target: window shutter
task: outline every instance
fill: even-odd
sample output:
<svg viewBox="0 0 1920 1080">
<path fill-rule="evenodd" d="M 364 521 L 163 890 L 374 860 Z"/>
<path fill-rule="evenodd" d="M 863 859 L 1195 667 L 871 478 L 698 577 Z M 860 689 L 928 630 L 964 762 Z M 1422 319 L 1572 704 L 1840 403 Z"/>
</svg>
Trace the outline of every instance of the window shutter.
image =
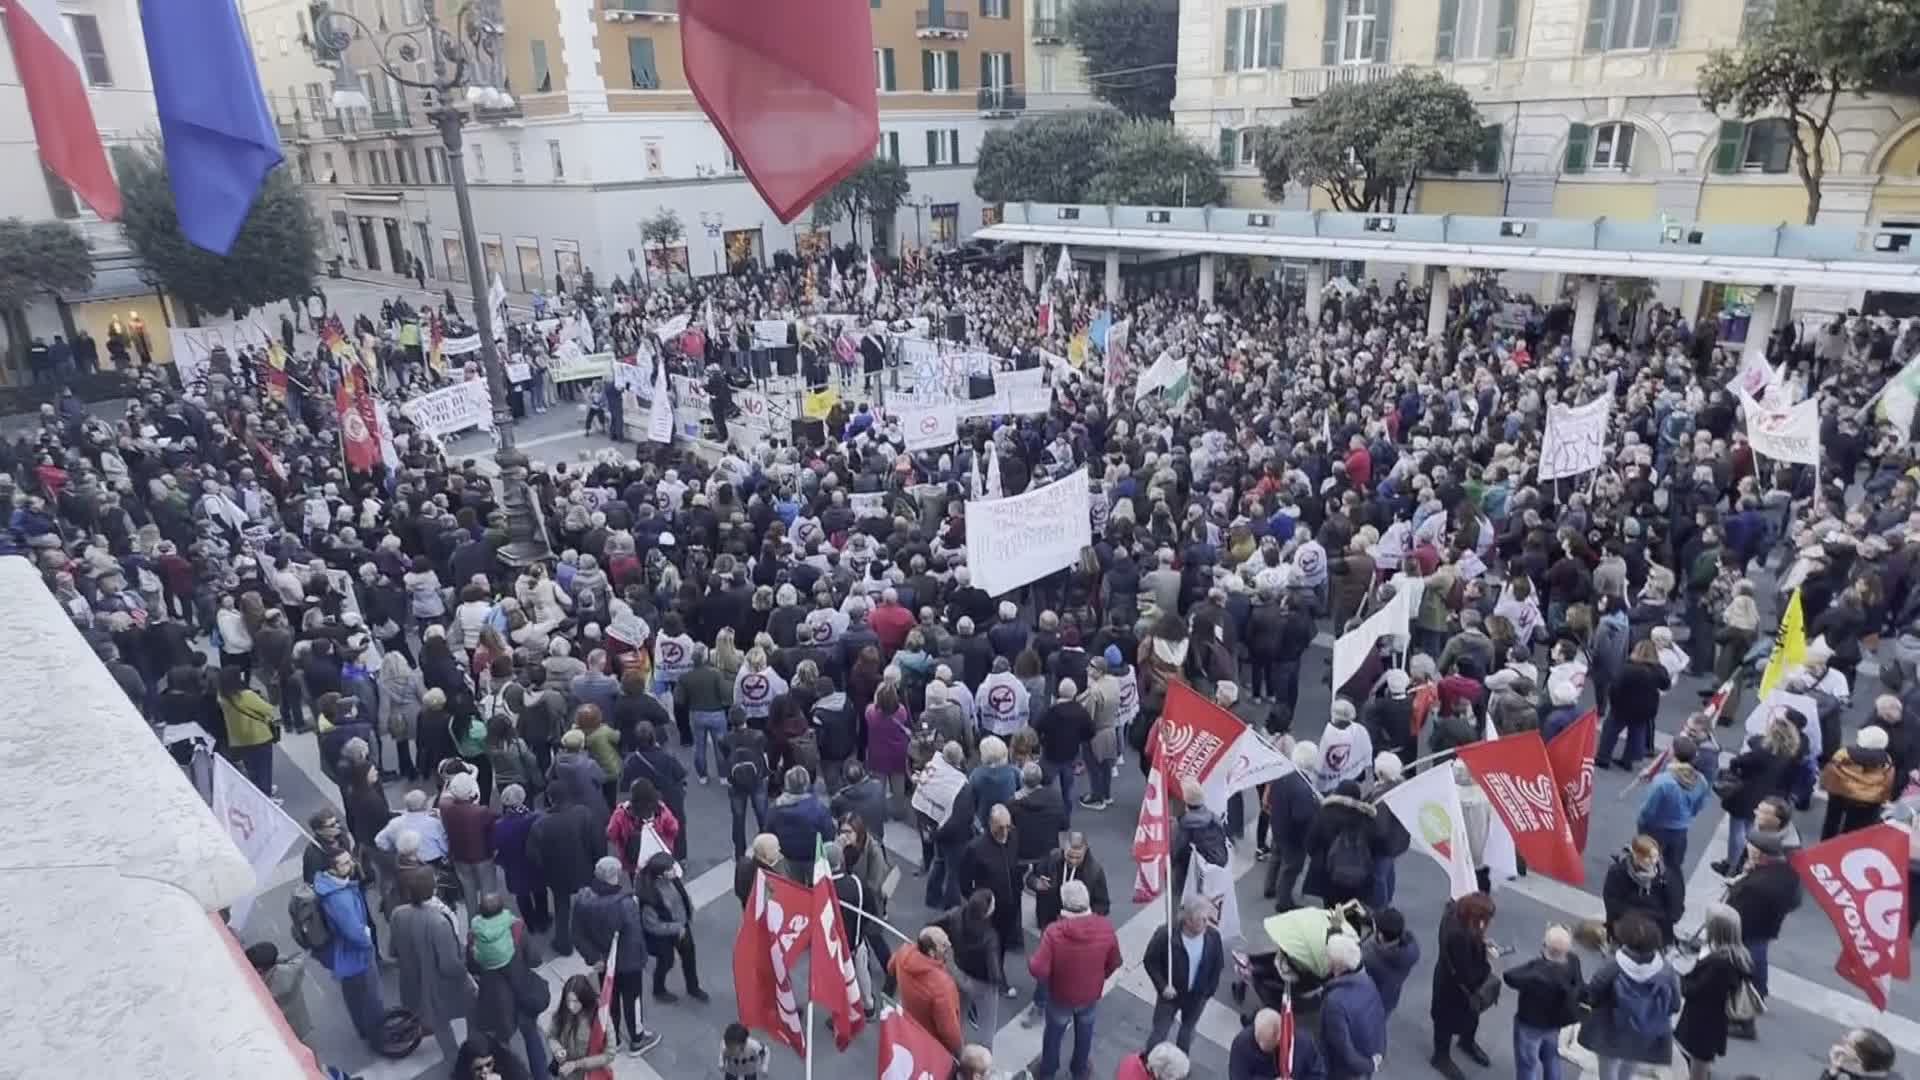
<svg viewBox="0 0 1920 1080">
<path fill-rule="evenodd" d="M 1390 60 L 1393 34 L 1393 0 L 1376 0 L 1376 17 L 1374 27 L 1372 58 L 1374 63 L 1386 63 Z"/>
<path fill-rule="evenodd" d="M 1680 17 L 1680 0 L 1657 0 L 1657 12 L 1655 16 L 1652 35 L 1652 47 L 1671 47 L 1677 40 L 1677 34 Z"/>
<path fill-rule="evenodd" d="M 1253 55 L 1249 57 L 1248 68 L 1259 68 L 1269 66 L 1266 61 L 1271 41 L 1272 22 L 1271 9 L 1265 8 L 1253 8 L 1247 10 L 1247 18 L 1254 20 L 1256 33 Z"/>
<path fill-rule="evenodd" d="M 930 50 L 922 50 L 923 70 L 923 90 L 928 91 L 934 90 L 936 85 L 935 64 L 936 54 Z"/>
<path fill-rule="evenodd" d="M 980 80 L 979 85 L 983 89 L 993 86 L 992 71 L 992 57 L 990 53 L 983 51 L 979 57 Z"/>
<path fill-rule="evenodd" d="M 1793 139 L 1792 122 L 1784 119 L 1773 122 L 1771 138 L 1766 147 L 1766 154 L 1762 164 L 1763 173 L 1785 173 L 1791 164 L 1794 143 Z"/>
<path fill-rule="evenodd" d="M 1746 125 L 1738 121 L 1723 121 L 1720 125 L 1718 138 L 1713 163 L 1713 172 L 1727 174 L 1740 172 L 1743 162 L 1742 158 L 1745 141 Z"/>
<path fill-rule="evenodd" d="M 1459 0 L 1440 0 L 1438 26 L 1435 44 L 1435 61 L 1447 61 L 1454 59 L 1456 30 L 1459 13 Z"/>
<path fill-rule="evenodd" d="M 959 164 L 961 160 L 960 153 L 960 139 L 958 129 L 948 129 L 949 153 L 949 161 L 954 164 Z"/>
<path fill-rule="evenodd" d="M 1584 52 L 1602 51 L 1605 47 L 1609 11 L 1614 0 L 1590 0 L 1590 6 L 1583 44 Z"/>
<path fill-rule="evenodd" d="M 1481 130 L 1481 141 L 1475 169 L 1480 173 L 1493 174 L 1500 172 L 1501 153 L 1503 145 L 1502 124 L 1485 125 Z"/>
<path fill-rule="evenodd" d="M 630 60 L 630 76 L 634 88 L 651 90 L 658 88 L 658 78 L 655 63 L 654 44 L 651 38 L 645 37 L 629 38 Z"/>
<path fill-rule="evenodd" d="M 1284 47 L 1286 23 L 1285 15 L 1286 9 L 1283 4 L 1267 5 L 1265 12 L 1266 25 L 1269 32 L 1265 50 L 1265 66 L 1270 69 L 1278 70 L 1284 67 Z"/>
<path fill-rule="evenodd" d="M 1236 71 L 1240 69 L 1239 54 L 1240 38 L 1242 31 L 1243 8 L 1229 8 L 1226 12 L 1226 24 L 1224 58 L 1224 70 L 1230 72 Z"/>
<path fill-rule="evenodd" d="M 1497 58 L 1509 58 L 1514 55 L 1517 32 L 1517 0 L 1499 0 L 1499 18 L 1496 31 L 1495 54 Z"/>
<path fill-rule="evenodd" d="M 882 51 L 883 77 L 884 90 L 891 91 L 897 90 L 894 49 L 885 47 Z"/>
<path fill-rule="evenodd" d="M 1322 48 L 1322 63 L 1326 66 L 1332 66 L 1340 63 L 1340 55 L 1343 7 L 1343 0 L 1325 0 L 1325 17 Z"/>
<path fill-rule="evenodd" d="M 1569 126 L 1568 140 L 1563 171 L 1572 174 L 1583 173 L 1586 169 L 1590 149 L 1591 129 L 1587 124 L 1575 123 Z"/>
<path fill-rule="evenodd" d="M 1228 128 L 1221 128 L 1218 137 L 1218 155 L 1220 163 L 1223 167 L 1231 167 L 1236 164 L 1236 153 L 1237 135 L 1234 129 Z"/>
<path fill-rule="evenodd" d="M 926 150 L 926 158 L 928 165 L 935 165 L 939 163 L 940 131 L 929 129 L 925 132 Z"/>
<path fill-rule="evenodd" d="M 947 50 L 946 56 L 948 90 L 957 90 L 961 88 L 959 53 L 957 50 Z"/>
</svg>

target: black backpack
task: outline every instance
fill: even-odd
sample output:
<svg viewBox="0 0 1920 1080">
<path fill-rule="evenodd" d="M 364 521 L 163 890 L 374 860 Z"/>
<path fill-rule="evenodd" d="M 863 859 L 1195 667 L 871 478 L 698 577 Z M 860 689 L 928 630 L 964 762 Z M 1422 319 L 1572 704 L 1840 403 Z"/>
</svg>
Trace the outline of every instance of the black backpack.
<svg viewBox="0 0 1920 1080">
<path fill-rule="evenodd" d="M 311 884 L 303 883 L 294 889 L 289 900 L 288 910 L 292 938 L 309 952 L 317 954 L 330 945 L 333 933 Z"/>
<path fill-rule="evenodd" d="M 1327 854 L 1327 875 L 1330 886 L 1343 892 L 1356 892 L 1366 887 L 1372 877 L 1373 861 L 1369 839 L 1361 829 L 1349 828 L 1337 833 L 1329 846 Z"/>
<path fill-rule="evenodd" d="M 735 792 L 750 793 L 763 783 L 766 771 L 765 755 L 752 747 L 742 746 L 731 751 L 728 760 L 728 782 Z"/>
</svg>

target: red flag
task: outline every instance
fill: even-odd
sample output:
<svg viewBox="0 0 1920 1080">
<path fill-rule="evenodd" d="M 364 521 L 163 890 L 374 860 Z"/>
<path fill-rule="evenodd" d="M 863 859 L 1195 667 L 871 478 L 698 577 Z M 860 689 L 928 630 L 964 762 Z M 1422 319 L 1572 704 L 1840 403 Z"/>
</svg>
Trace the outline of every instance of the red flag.
<svg viewBox="0 0 1920 1080">
<path fill-rule="evenodd" d="M 1730 698 L 1735 685 L 1735 679 L 1730 679 L 1715 691 L 1702 710 L 1705 714 L 1709 725 L 1717 721 L 1724 709 L 1727 702 Z"/>
<path fill-rule="evenodd" d="M 1137 822 L 1132 851 L 1136 866 L 1135 903 L 1145 903 L 1157 897 L 1165 886 L 1162 876 L 1163 862 L 1170 854 L 1170 819 L 1166 776 L 1160 765 L 1159 738 L 1148 745 L 1152 761 Z"/>
<path fill-rule="evenodd" d="M 1910 836 L 1897 825 L 1883 822 L 1870 828 L 1850 832 L 1791 855 L 1791 863 L 1836 928 L 1842 948 L 1835 970 L 1840 976 L 1860 987 L 1881 1011 L 1887 1008 L 1887 978 L 1907 979 L 1910 975 L 1910 943 L 1907 938 L 1908 912 L 1913 901 L 1906 871 Z"/>
<path fill-rule="evenodd" d="M 880 1052 L 878 1060 L 878 1075 L 881 1080 L 929 1080 L 950 1075 L 954 1059 L 943 1043 L 900 1010 L 890 1008 L 880 1023 Z"/>
<path fill-rule="evenodd" d="M 734 944 L 733 972 L 739 1020 L 748 1027 L 766 1032 L 775 1040 L 804 1055 L 806 1034 L 793 988 L 790 959 L 810 937 L 812 896 L 806 889 L 782 877 L 762 870 L 757 876 L 750 903 Z"/>
<path fill-rule="evenodd" d="M 351 378 L 342 382 L 336 393 L 336 410 L 341 429 L 343 454 L 350 470 L 368 472 L 382 458 L 376 433 L 378 421 L 371 397 L 364 393 L 350 390 Z"/>
<path fill-rule="evenodd" d="M 809 990 L 810 1000 L 827 1009 L 832 1015 L 836 1047 L 843 1052 L 864 1026 L 865 1016 L 856 974 L 835 888 L 831 879 L 823 841 L 817 837 L 812 893 L 813 924 Z"/>
<path fill-rule="evenodd" d="M 1296 1022 L 1290 994 L 1284 996 L 1280 1033 L 1275 1046 L 1277 1080 L 1293 1080 L 1294 1074 L 1296 1031 Z"/>
<path fill-rule="evenodd" d="M 600 1000 L 600 1007 L 604 1015 L 611 1021 L 615 998 L 615 976 L 620 944 L 620 935 L 616 932 L 607 953 L 605 970 L 599 990 Z"/>
<path fill-rule="evenodd" d="M 690 88 L 731 149 L 750 181 L 782 223 L 789 222 L 836 183 L 872 158 L 879 135 L 877 99 L 872 70 L 873 37 L 870 10 L 853 0 L 817 0 L 804 4 L 768 4 L 761 0 L 683 0 L 680 9 L 683 64 Z"/>
<path fill-rule="evenodd" d="M 122 215 L 122 200 L 92 112 L 80 51 L 58 7 L 50 0 L 11 0 L 0 13 L 26 99 L 41 162 L 102 218 L 114 221 Z"/>
<path fill-rule="evenodd" d="M 1590 709 L 1546 744 L 1549 762 L 1555 782 L 1558 787 L 1576 849 L 1583 854 L 1586 845 L 1594 791 L 1593 772 L 1599 719 L 1596 710 Z"/>
<path fill-rule="evenodd" d="M 1558 880 L 1575 885 L 1584 884 L 1584 867 L 1568 823 L 1545 745 L 1536 729 L 1500 739 L 1461 747 L 1460 758 L 1466 763 L 1513 837 L 1517 851 L 1535 869 Z"/>
</svg>

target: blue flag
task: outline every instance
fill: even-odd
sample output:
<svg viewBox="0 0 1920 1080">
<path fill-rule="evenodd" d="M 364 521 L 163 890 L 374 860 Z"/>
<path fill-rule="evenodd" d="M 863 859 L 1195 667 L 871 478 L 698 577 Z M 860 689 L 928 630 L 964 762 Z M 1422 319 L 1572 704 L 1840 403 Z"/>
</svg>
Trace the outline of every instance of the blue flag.
<svg viewBox="0 0 1920 1080">
<path fill-rule="evenodd" d="M 196 246 L 224 255 L 229 252 L 267 174 L 284 160 L 237 5 L 230 0 L 141 0 L 141 15 L 159 119 L 179 223 L 184 236 Z"/>
<path fill-rule="evenodd" d="M 1112 318 L 1110 310 L 1103 308 L 1092 321 L 1089 328 L 1089 336 L 1092 343 L 1105 351 L 1107 342 L 1108 333 L 1112 325 Z"/>
</svg>

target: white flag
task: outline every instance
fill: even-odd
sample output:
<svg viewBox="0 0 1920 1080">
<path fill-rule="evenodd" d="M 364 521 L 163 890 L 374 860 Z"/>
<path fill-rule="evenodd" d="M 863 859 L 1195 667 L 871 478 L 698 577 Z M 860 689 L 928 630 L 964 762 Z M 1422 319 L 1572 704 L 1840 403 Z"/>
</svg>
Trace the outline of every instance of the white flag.
<svg viewBox="0 0 1920 1080">
<path fill-rule="evenodd" d="M 1002 478 L 1001 469 L 995 444 L 990 439 L 987 446 L 987 466 L 984 498 L 994 499 L 1003 498 L 1005 493 Z"/>
<path fill-rule="evenodd" d="M 1183 903 L 1197 896 L 1207 899 L 1213 907 L 1210 922 L 1219 932 L 1223 942 L 1229 945 L 1243 936 L 1233 875 L 1229 866 L 1217 866 L 1195 851 L 1192 857 L 1182 898 Z"/>
<path fill-rule="evenodd" d="M 650 441 L 660 443 L 671 443 L 674 429 L 673 406 L 668 381 L 665 359 L 660 357 L 655 363 L 655 373 L 649 417 L 648 436 Z"/>
<path fill-rule="evenodd" d="M 216 819 L 224 828 L 254 871 L 257 890 L 270 878 L 291 845 L 303 838 L 303 831 L 284 810 L 256 787 L 223 756 L 215 754 L 214 759 L 211 809 Z M 233 903 L 230 913 L 231 924 L 237 931 L 244 926 L 255 896 L 251 895 Z"/>
<path fill-rule="evenodd" d="M 715 347 L 716 331 L 712 301 L 707 299 L 704 306 L 704 317 L 705 333 L 710 349 Z"/>
<path fill-rule="evenodd" d="M 1068 246 L 1063 244 L 1053 277 L 1063 284 L 1071 284 L 1074 270 Z"/>
<path fill-rule="evenodd" d="M 1391 789 L 1380 799 L 1410 833 L 1413 849 L 1432 857 L 1448 873 L 1452 897 L 1457 899 L 1478 890 L 1469 838 L 1459 794 L 1450 767 L 1431 768 Z"/>
<path fill-rule="evenodd" d="M 830 295 L 837 296 L 841 293 L 844 284 L 841 272 L 837 260 L 829 256 L 831 270 L 830 275 Z"/>
<path fill-rule="evenodd" d="M 877 271 L 869 251 L 866 257 L 865 264 L 866 280 L 862 290 L 862 302 L 870 305 L 877 299 L 879 288 Z"/>
<path fill-rule="evenodd" d="M 690 314 L 682 313 L 658 325 L 653 332 L 654 336 L 660 341 L 664 343 L 686 331 L 691 322 Z"/>
<path fill-rule="evenodd" d="M 493 275 L 488 294 L 489 311 L 495 316 L 494 335 L 497 340 L 504 340 L 505 334 L 507 292 L 498 273 Z"/>
</svg>

